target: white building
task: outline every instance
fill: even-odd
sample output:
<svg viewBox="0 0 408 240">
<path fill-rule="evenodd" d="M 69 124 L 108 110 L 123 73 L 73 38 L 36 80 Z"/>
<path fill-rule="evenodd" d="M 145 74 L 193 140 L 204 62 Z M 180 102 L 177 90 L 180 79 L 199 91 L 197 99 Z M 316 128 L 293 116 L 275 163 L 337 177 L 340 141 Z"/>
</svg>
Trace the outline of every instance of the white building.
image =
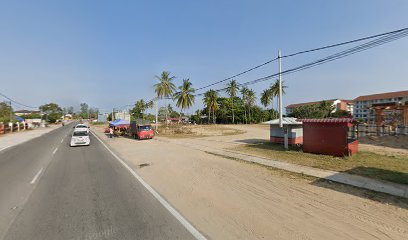
<svg viewBox="0 0 408 240">
<path fill-rule="evenodd" d="M 115 120 L 120 119 L 127 121 L 130 121 L 131 119 L 131 117 L 129 113 L 127 112 L 115 112 L 115 118 L 114 118 Z"/>
<path fill-rule="evenodd" d="M 408 90 L 406 91 L 392 92 L 376 94 L 360 96 L 354 99 L 355 107 L 354 105 L 355 110 L 353 116 L 356 119 L 360 119 L 366 122 L 374 123 L 376 119 L 375 110 L 376 107 L 384 106 L 382 107 L 388 106 L 388 108 L 384 108 L 385 117 L 385 121 L 390 121 L 394 114 L 399 114 L 400 110 L 393 108 L 396 106 L 408 106 Z"/>
<path fill-rule="evenodd" d="M 353 114 L 353 101 L 351 100 L 334 99 L 330 99 L 328 100 L 317 101 L 311 102 L 301 103 L 291 104 L 286 107 L 286 113 L 287 115 L 292 114 L 294 109 L 300 107 L 304 106 L 317 105 L 324 101 L 329 102 L 331 102 L 333 107 L 334 107 L 333 112 L 332 110 L 333 113 L 340 110 L 344 110 L 350 112 L 348 113 Z"/>
</svg>

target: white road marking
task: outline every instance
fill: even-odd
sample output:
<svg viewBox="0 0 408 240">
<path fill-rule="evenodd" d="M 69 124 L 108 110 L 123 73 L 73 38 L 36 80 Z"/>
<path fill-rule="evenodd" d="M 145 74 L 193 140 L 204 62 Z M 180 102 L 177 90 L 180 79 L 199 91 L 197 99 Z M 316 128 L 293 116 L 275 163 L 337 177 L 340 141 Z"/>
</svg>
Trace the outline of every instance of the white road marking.
<svg viewBox="0 0 408 240">
<path fill-rule="evenodd" d="M 61 144 L 64 140 L 64 139 L 63 137 L 61 140 Z"/>
<path fill-rule="evenodd" d="M 53 155 L 57 152 L 58 148 L 57 148 L 53 151 L 52 155 L 53 153 Z"/>
<path fill-rule="evenodd" d="M 34 184 L 41 173 L 42 173 L 43 169 L 44 168 L 41 168 L 34 177 L 30 183 L 30 184 Z"/>
<path fill-rule="evenodd" d="M 131 168 L 105 144 L 97 135 L 92 132 L 91 132 L 99 141 L 128 171 L 147 189 L 165 208 L 184 226 L 196 239 L 201 240 L 206 240 L 206 237 L 204 236 L 193 226 L 175 209 L 163 198 L 149 185 Z"/>
<path fill-rule="evenodd" d="M 13 146 L 8 146 L 6 147 L 5 147 L 0 150 L 0 152 L 11 147 Z"/>
</svg>

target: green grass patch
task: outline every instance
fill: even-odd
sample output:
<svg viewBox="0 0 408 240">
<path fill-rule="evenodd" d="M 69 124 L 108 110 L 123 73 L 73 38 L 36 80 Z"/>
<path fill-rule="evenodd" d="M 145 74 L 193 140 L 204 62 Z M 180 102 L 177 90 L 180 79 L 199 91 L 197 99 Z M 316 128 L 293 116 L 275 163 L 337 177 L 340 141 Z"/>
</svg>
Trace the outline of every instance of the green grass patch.
<svg viewBox="0 0 408 240">
<path fill-rule="evenodd" d="M 106 122 L 90 122 L 90 125 L 98 126 L 99 125 L 104 125 L 108 126 L 109 124 Z"/>
<path fill-rule="evenodd" d="M 270 143 L 261 143 L 259 144 L 246 145 L 233 148 L 232 150 L 243 152 L 248 154 L 296 164 L 306 166 L 349 173 L 372 178 L 390 181 L 395 183 L 408 184 L 408 156 L 392 156 L 382 155 L 370 152 L 363 151 L 350 157 L 343 158 L 324 155 L 305 153 L 301 152 L 299 149 L 293 148 L 289 150 L 285 150 L 282 145 Z"/>
</svg>

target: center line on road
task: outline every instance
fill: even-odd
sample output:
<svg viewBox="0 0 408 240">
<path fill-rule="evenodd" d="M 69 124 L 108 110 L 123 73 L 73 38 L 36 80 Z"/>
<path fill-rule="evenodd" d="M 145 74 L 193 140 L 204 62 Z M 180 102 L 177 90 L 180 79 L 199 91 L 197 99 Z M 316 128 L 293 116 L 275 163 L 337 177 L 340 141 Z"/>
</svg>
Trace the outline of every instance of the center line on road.
<svg viewBox="0 0 408 240">
<path fill-rule="evenodd" d="M 41 168 L 34 177 L 30 183 L 30 184 L 34 184 L 39 176 L 43 170 L 43 168 Z"/>
<path fill-rule="evenodd" d="M 53 151 L 52 155 L 53 153 L 53 155 L 57 152 L 58 148 L 57 148 Z"/>
</svg>

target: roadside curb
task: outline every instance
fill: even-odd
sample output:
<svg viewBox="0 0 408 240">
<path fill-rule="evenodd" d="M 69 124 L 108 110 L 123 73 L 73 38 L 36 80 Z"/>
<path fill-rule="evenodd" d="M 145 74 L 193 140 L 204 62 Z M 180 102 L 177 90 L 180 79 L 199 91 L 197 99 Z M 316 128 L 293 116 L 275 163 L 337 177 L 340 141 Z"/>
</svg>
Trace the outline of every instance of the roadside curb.
<svg viewBox="0 0 408 240">
<path fill-rule="evenodd" d="M 213 153 L 221 156 L 233 158 L 252 163 L 254 163 L 283 170 L 315 177 L 332 181 L 356 187 L 384 193 L 404 198 L 408 198 L 408 185 L 400 184 L 387 181 L 374 179 L 356 175 L 334 171 L 326 170 L 289 163 L 267 158 L 259 157 L 228 150 L 221 150 L 212 148 L 202 145 L 188 143 L 184 143 L 177 141 L 172 141 L 161 139 L 156 139 L 159 141 L 176 144 L 192 148 L 198 150 Z"/>
</svg>

